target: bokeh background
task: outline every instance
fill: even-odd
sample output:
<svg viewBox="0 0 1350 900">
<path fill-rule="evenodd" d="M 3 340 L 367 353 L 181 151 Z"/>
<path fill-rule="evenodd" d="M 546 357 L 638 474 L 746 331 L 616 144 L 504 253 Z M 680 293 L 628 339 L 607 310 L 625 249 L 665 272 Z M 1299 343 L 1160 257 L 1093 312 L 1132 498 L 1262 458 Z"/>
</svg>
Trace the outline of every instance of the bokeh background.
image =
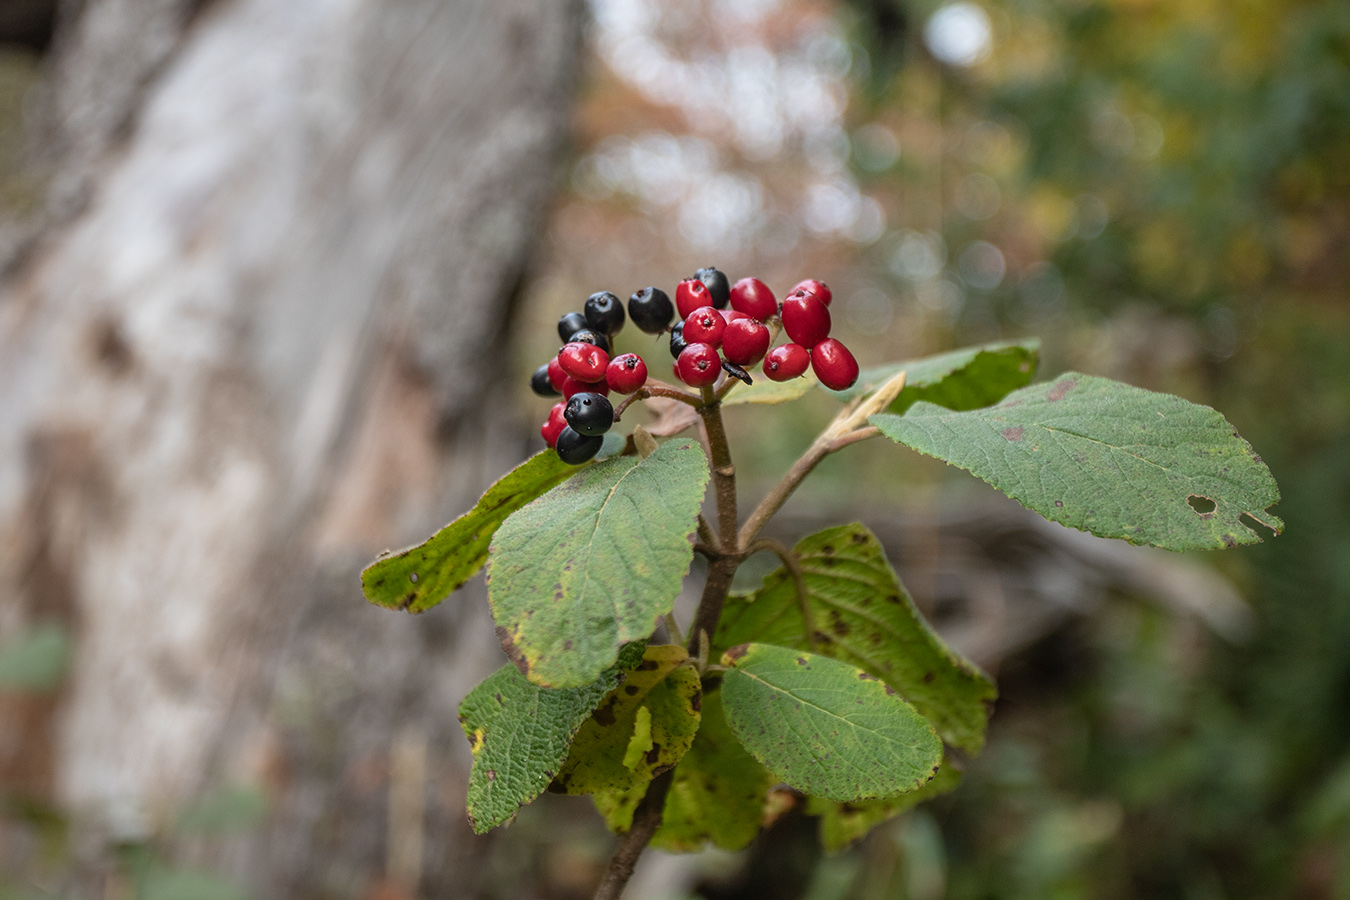
<svg viewBox="0 0 1350 900">
<path fill-rule="evenodd" d="M 967 762 L 961 789 L 885 825 L 844 854 L 822 856 L 809 817 L 785 816 L 744 854 L 648 855 L 627 895 L 634 898 L 1074 898 L 1350 898 L 1350 5 L 1334 0 L 954 0 L 598 0 L 582 3 L 256 2 L 21 2 L 0 10 L 0 429 L 0 897 L 587 898 L 613 844 L 584 799 L 544 796 L 496 835 L 472 837 L 461 815 L 468 754 L 453 717 L 458 699 L 500 661 L 477 583 L 417 620 L 366 607 L 354 575 L 378 550 L 419 540 L 535 447 L 546 405 L 526 390 L 527 375 L 555 349 L 553 322 L 594 291 L 673 285 L 705 264 L 785 290 L 804 276 L 830 283 L 836 329 L 866 366 L 986 341 L 1040 337 L 1043 375 L 1076 368 L 1216 406 L 1260 452 L 1281 485 L 1285 535 L 1223 554 L 1175 555 L 1101 541 L 1037 521 L 974 480 L 893 446 L 862 445 L 828 461 L 783 511 L 780 536 L 859 518 L 879 533 L 919 604 L 952 641 L 997 676 L 1001 694 L 984 754 Z M 832 413 L 824 396 L 791 409 L 752 409 L 730 426 L 745 497 L 768 486 Z M 664 349 L 628 332 L 619 343 L 663 361 Z"/>
</svg>

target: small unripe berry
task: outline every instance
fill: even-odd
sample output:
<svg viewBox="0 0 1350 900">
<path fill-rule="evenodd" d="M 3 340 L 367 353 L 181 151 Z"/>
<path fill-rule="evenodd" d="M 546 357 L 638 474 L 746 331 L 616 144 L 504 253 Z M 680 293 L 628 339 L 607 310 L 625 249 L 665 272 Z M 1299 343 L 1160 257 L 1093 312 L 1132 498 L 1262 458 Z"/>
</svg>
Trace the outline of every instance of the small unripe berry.
<svg viewBox="0 0 1350 900">
<path fill-rule="evenodd" d="M 806 279 L 798 283 L 789 293 L 789 296 L 802 292 L 813 295 L 828 307 L 831 302 L 832 294 L 828 286 L 816 279 Z"/>
<path fill-rule="evenodd" d="M 633 293 L 628 300 L 628 314 L 637 328 L 647 334 L 659 334 L 665 330 L 674 315 L 674 306 L 666 293 L 657 288 L 649 286 Z"/>
<path fill-rule="evenodd" d="M 692 278 L 680 282 L 676 289 L 675 303 L 679 316 L 683 319 L 687 319 L 692 312 L 700 307 L 712 305 L 712 299 L 706 287 L 700 280 Z"/>
<path fill-rule="evenodd" d="M 730 303 L 732 308 L 760 321 L 767 319 L 777 313 L 777 301 L 771 290 L 758 278 L 749 277 L 738 280 L 730 290 Z"/>
<path fill-rule="evenodd" d="M 782 313 L 783 327 L 790 340 L 808 348 L 813 347 L 828 336 L 831 328 L 831 317 L 826 305 L 811 294 L 793 295 L 783 302 Z"/>
<path fill-rule="evenodd" d="M 698 387 L 714 383 L 721 374 L 721 360 L 715 347 L 705 343 L 689 343 L 680 354 L 676 364 L 678 376 L 687 385 Z"/>
<path fill-rule="evenodd" d="M 707 289 L 711 298 L 711 302 L 714 307 L 720 309 L 726 307 L 729 299 L 730 284 L 726 275 L 714 267 L 706 267 L 696 270 L 694 277 L 701 281 Z"/>
<path fill-rule="evenodd" d="M 599 347 L 586 343 L 575 342 L 566 344 L 560 351 L 557 358 L 562 369 L 568 376 L 579 381 L 591 383 L 603 380 L 609 361 L 609 355 Z"/>
<path fill-rule="evenodd" d="M 555 448 L 558 435 L 567 424 L 564 417 L 565 403 L 560 402 L 553 406 L 546 421 L 541 427 L 541 435 L 549 448 Z"/>
<path fill-rule="evenodd" d="M 684 319 L 683 337 L 687 343 L 707 343 L 715 347 L 719 345 L 727 324 L 725 319 L 718 310 L 709 305 L 695 310 Z"/>
<path fill-rule="evenodd" d="M 606 371 L 606 383 L 616 393 L 624 395 L 632 394 L 644 385 L 648 376 L 647 366 L 640 356 L 634 353 L 626 353 L 612 359 Z"/>
<path fill-rule="evenodd" d="M 579 465 L 586 462 L 595 457 L 603 445 L 604 439 L 603 435 L 588 436 L 580 434 L 570 427 L 564 427 L 558 436 L 555 449 L 559 457 L 566 463 L 573 465 Z"/>
<path fill-rule="evenodd" d="M 839 340 L 827 337 L 810 350 L 812 368 L 819 380 L 825 387 L 835 390 L 844 390 L 855 384 L 859 376 L 859 365 L 850 351 Z"/>
<path fill-rule="evenodd" d="M 593 293 L 584 304 L 584 317 L 592 330 L 608 336 L 613 336 L 621 329 L 625 321 L 623 305 L 615 295 L 606 291 Z"/>
<path fill-rule="evenodd" d="M 768 350 L 771 340 L 771 334 L 766 326 L 749 317 L 743 317 L 728 324 L 722 335 L 722 353 L 728 361 L 741 366 L 750 366 L 760 361 Z"/>
<path fill-rule="evenodd" d="M 770 350 L 764 359 L 763 370 L 766 376 L 774 381 L 785 381 L 802 375 L 810 365 L 810 356 L 807 349 L 796 343 L 788 343 Z"/>
</svg>

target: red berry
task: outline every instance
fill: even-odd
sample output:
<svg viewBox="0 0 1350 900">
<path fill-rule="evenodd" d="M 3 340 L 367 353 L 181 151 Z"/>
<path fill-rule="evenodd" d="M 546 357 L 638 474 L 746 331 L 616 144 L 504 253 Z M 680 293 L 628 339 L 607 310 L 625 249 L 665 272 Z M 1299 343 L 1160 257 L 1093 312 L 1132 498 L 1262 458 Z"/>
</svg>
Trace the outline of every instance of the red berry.
<svg viewBox="0 0 1350 900">
<path fill-rule="evenodd" d="M 794 343 L 789 343 L 772 349 L 764 359 L 763 370 L 767 377 L 775 381 L 784 381 L 803 375 L 810 364 L 810 355 L 804 346 Z"/>
<path fill-rule="evenodd" d="M 608 397 L 609 387 L 604 380 L 590 383 L 580 381 L 569 376 L 565 379 L 561 390 L 564 400 L 570 400 L 573 395 L 580 392 L 597 392 Z"/>
<path fill-rule="evenodd" d="M 828 286 L 816 279 L 806 279 L 796 284 L 789 295 L 804 292 L 813 295 L 828 307 L 831 303 L 832 294 Z"/>
<path fill-rule="evenodd" d="M 782 317 L 783 327 L 791 341 L 808 348 L 814 347 L 818 343 L 828 337 L 831 326 L 831 316 L 825 304 L 812 295 L 804 294 L 790 297 L 783 302 Z"/>
<path fill-rule="evenodd" d="M 820 381 L 825 387 L 835 390 L 844 390 L 855 384 L 859 376 L 859 365 L 850 351 L 839 340 L 832 338 L 826 338 L 818 343 L 810 352 L 812 368 Z"/>
<path fill-rule="evenodd" d="M 695 310 L 684 319 L 683 337 L 687 343 L 707 343 L 715 347 L 720 345 L 727 322 L 718 310 L 709 305 Z"/>
<path fill-rule="evenodd" d="M 738 319 L 747 319 L 751 318 L 744 313 L 731 309 L 730 308 L 717 310 L 728 324 Z"/>
<path fill-rule="evenodd" d="M 730 290 L 730 302 L 733 309 L 763 322 L 777 312 L 777 301 L 771 290 L 758 278 L 748 277 L 739 280 Z"/>
<path fill-rule="evenodd" d="M 541 428 L 541 435 L 549 448 L 555 448 L 558 435 L 567 424 L 564 417 L 566 401 L 555 404 L 551 409 L 548 418 Z"/>
<path fill-rule="evenodd" d="M 728 324 L 722 335 L 722 352 L 728 361 L 741 366 L 752 366 L 763 358 L 771 343 L 771 336 L 767 327 L 750 317 L 743 317 Z"/>
<path fill-rule="evenodd" d="M 547 367 L 550 383 L 555 391 L 561 392 L 563 383 L 567 376 L 560 364 L 556 355 L 548 361 Z"/>
<path fill-rule="evenodd" d="M 704 306 L 713 306 L 713 299 L 706 286 L 699 279 L 688 279 L 680 282 L 676 289 L 676 307 L 680 317 L 685 319 L 697 309 Z"/>
<path fill-rule="evenodd" d="M 718 378 L 721 371 L 721 360 L 714 346 L 704 343 L 689 343 L 676 361 L 677 376 L 686 384 L 695 387 L 713 384 Z"/>
<path fill-rule="evenodd" d="M 625 395 L 631 394 L 643 386 L 649 374 L 645 362 L 636 353 L 626 353 L 612 359 L 606 371 L 606 383 L 615 392 Z"/>
<path fill-rule="evenodd" d="M 602 349 L 592 344 L 580 342 L 567 343 L 559 352 L 558 361 L 563 371 L 572 378 L 582 382 L 593 383 L 604 379 L 610 356 Z"/>
</svg>

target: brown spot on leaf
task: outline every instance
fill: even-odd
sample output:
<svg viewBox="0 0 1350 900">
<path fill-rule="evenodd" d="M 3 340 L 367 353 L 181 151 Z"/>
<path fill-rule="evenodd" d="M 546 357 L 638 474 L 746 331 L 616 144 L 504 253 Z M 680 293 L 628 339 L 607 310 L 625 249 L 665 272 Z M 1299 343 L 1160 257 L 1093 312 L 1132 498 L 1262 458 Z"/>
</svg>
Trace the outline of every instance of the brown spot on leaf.
<svg viewBox="0 0 1350 900">
<path fill-rule="evenodd" d="M 1023 426 L 1017 425 L 1002 429 L 1001 434 L 1006 440 L 1015 442 L 1021 440 L 1023 436 L 1024 430 Z"/>
<path fill-rule="evenodd" d="M 835 635 L 844 636 L 850 633 L 849 627 L 841 618 L 834 621 L 831 627 Z"/>
<path fill-rule="evenodd" d="M 733 662 L 737 661 L 744 657 L 747 652 L 748 644 L 741 644 L 727 650 L 724 654 L 725 658 Z"/>
<path fill-rule="evenodd" d="M 514 635 L 503 626 L 497 625 L 496 632 L 504 652 L 511 661 L 515 664 L 522 674 L 528 677 L 530 663 L 527 658 L 514 644 Z"/>
<path fill-rule="evenodd" d="M 693 711 L 697 713 L 701 712 L 701 693 L 695 693 L 690 699 L 690 706 Z"/>
<path fill-rule="evenodd" d="M 888 684 L 884 684 L 883 686 L 886 694 L 893 696 L 897 696 L 897 692 Z"/>
<path fill-rule="evenodd" d="M 653 671 L 659 667 L 659 663 L 655 660 L 643 659 L 641 663 L 636 667 L 640 671 Z"/>
<path fill-rule="evenodd" d="M 640 690 L 637 686 L 631 685 L 626 685 L 624 688 L 626 694 L 630 696 L 634 696 L 638 694 Z"/>
<path fill-rule="evenodd" d="M 1064 504 L 1062 500 L 1056 500 L 1054 505 L 1058 508 L 1063 508 Z"/>
<path fill-rule="evenodd" d="M 1225 547 L 1229 549 L 1235 548 L 1238 544 L 1234 536 L 1230 534 L 1224 534 L 1221 539 Z"/>
<path fill-rule="evenodd" d="M 1076 382 L 1071 379 L 1065 379 L 1055 383 L 1047 394 L 1047 399 L 1052 402 L 1056 402 L 1063 399 L 1069 390 L 1076 386 Z"/>
<path fill-rule="evenodd" d="M 832 554 L 836 551 L 833 545 L 828 544 L 821 547 L 821 553 L 827 556 Z"/>
<path fill-rule="evenodd" d="M 866 681 L 878 681 L 879 679 L 869 673 L 860 671 L 858 674 L 858 679 Z"/>
<path fill-rule="evenodd" d="M 572 648 L 573 644 L 572 640 L 569 639 L 564 641 L 564 650 L 569 652 Z"/>
<path fill-rule="evenodd" d="M 659 760 L 661 748 L 659 744 L 654 743 L 651 749 L 645 755 L 646 762 L 650 765 L 654 765 Z"/>
<path fill-rule="evenodd" d="M 604 727 L 612 726 L 617 720 L 613 708 L 617 699 L 612 697 L 595 709 L 592 716 L 598 724 Z"/>
<path fill-rule="evenodd" d="M 855 532 L 851 537 L 852 542 L 856 544 L 862 544 L 867 542 L 867 535 L 861 532 Z"/>
<path fill-rule="evenodd" d="M 495 781 L 496 773 L 494 769 L 488 769 L 486 775 L 486 776 L 489 781 Z"/>
</svg>

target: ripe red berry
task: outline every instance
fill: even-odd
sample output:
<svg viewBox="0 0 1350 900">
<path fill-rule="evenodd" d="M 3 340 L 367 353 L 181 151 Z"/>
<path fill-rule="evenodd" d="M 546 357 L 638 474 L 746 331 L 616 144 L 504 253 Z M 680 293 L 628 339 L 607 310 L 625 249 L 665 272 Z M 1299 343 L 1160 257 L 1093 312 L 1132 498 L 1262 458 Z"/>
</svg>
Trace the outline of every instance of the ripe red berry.
<svg viewBox="0 0 1350 900">
<path fill-rule="evenodd" d="M 859 378 L 859 365 L 850 351 L 839 340 L 832 338 L 826 338 L 818 343 L 810 352 L 812 368 L 820 381 L 825 387 L 835 390 L 843 390 L 852 386 Z"/>
<path fill-rule="evenodd" d="M 610 389 L 604 380 L 592 383 L 582 382 L 568 376 L 564 381 L 562 388 L 562 394 L 565 402 L 577 393 L 586 391 L 599 393 L 608 396 Z"/>
<path fill-rule="evenodd" d="M 729 308 L 717 310 L 728 324 L 738 319 L 747 319 L 751 318 L 744 313 Z"/>
<path fill-rule="evenodd" d="M 723 333 L 727 324 L 726 320 L 716 308 L 708 306 L 695 309 L 684 321 L 683 336 L 686 343 L 706 343 L 716 347 L 721 343 Z"/>
<path fill-rule="evenodd" d="M 558 361 L 563 371 L 572 378 L 582 382 L 593 383 L 604 379 L 610 356 L 602 349 L 592 344 L 577 342 L 567 343 L 559 352 Z"/>
<path fill-rule="evenodd" d="M 812 295 L 804 294 L 790 297 L 783 302 L 782 317 L 783 327 L 791 341 L 808 348 L 813 347 L 828 336 L 831 328 L 831 316 L 825 304 Z"/>
<path fill-rule="evenodd" d="M 678 313 L 682 319 L 687 319 L 690 314 L 700 307 L 713 305 L 712 297 L 707 288 L 699 279 L 691 278 L 680 282 L 676 289 L 676 295 L 675 300 Z"/>
<path fill-rule="evenodd" d="M 634 353 L 626 353 L 612 359 L 607 367 L 605 380 L 608 386 L 617 393 L 625 395 L 632 394 L 644 385 L 648 376 L 647 366 L 640 356 Z"/>
<path fill-rule="evenodd" d="M 788 295 L 804 292 L 813 295 L 828 307 L 831 303 L 832 294 L 828 286 L 816 279 L 805 279 L 797 284 Z"/>
<path fill-rule="evenodd" d="M 777 301 L 771 290 L 758 278 L 748 277 L 739 280 L 730 290 L 730 301 L 732 308 L 761 321 L 765 320 L 777 313 Z"/>
<path fill-rule="evenodd" d="M 718 378 L 721 371 L 721 361 L 715 347 L 705 343 L 689 343 L 680 354 L 676 362 L 677 375 L 685 384 L 695 387 L 713 384 Z"/>
<path fill-rule="evenodd" d="M 555 391 L 561 392 L 564 381 L 567 376 L 561 367 L 556 354 L 555 357 L 549 360 L 547 367 L 550 383 Z"/>
<path fill-rule="evenodd" d="M 807 349 L 796 343 L 788 343 L 770 350 L 764 360 L 763 369 L 766 376 L 774 381 L 784 381 L 803 375 L 810 364 L 810 356 Z"/>
<path fill-rule="evenodd" d="M 541 436 L 550 448 L 555 448 L 558 435 L 567 424 L 564 415 L 566 401 L 555 404 L 551 409 L 548 418 L 541 428 Z"/>
<path fill-rule="evenodd" d="M 722 335 L 722 353 L 728 361 L 741 366 L 752 366 L 763 358 L 771 343 L 771 336 L 767 327 L 750 317 L 742 317 L 728 324 Z"/>
</svg>

